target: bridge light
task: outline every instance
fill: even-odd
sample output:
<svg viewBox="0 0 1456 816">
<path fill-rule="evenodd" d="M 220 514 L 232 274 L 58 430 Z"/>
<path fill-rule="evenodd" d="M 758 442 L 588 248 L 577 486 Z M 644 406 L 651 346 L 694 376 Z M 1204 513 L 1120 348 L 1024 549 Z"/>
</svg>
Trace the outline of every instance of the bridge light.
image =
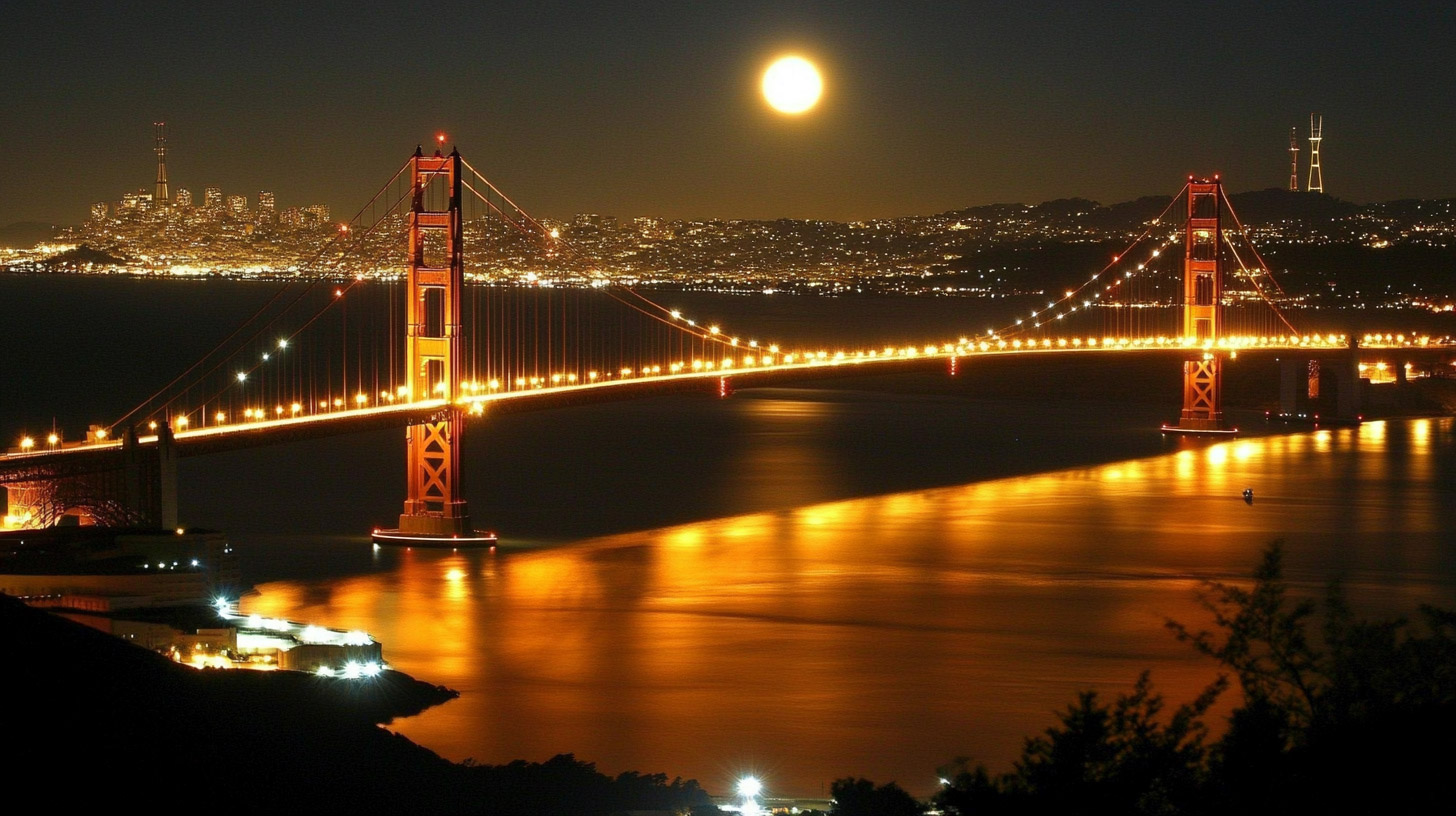
<svg viewBox="0 0 1456 816">
<path fill-rule="evenodd" d="M 218 411 L 215 416 L 216 423 L 221 424 L 225 422 L 227 416 L 225 412 Z"/>
<path fill-rule="evenodd" d="M 236 377 L 239 382 L 244 382 L 247 377 L 247 372 L 243 371 L 238 371 Z"/>
<path fill-rule="evenodd" d="M 284 413 L 284 409 L 282 405 L 278 405 L 275 409 L 277 416 L 281 417 Z"/>
<path fill-rule="evenodd" d="M 675 320 L 681 319 L 681 312 L 675 309 L 670 312 L 670 316 Z"/>
<path fill-rule="evenodd" d="M 262 360 L 266 361 L 270 359 L 270 356 L 268 352 L 264 352 L 261 356 L 262 356 Z"/>
<path fill-rule="evenodd" d="M 149 430 L 156 431 L 158 426 L 157 422 L 153 420 L 148 423 Z"/>
<path fill-rule="evenodd" d="M 295 414 L 295 415 L 301 412 L 303 407 L 299 402 L 293 402 L 290 407 L 291 413 Z"/>
<path fill-rule="evenodd" d="M 30 451 L 34 446 L 35 442 L 33 438 L 27 436 L 20 439 L 20 446 L 23 451 Z"/>
<path fill-rule="evenodd" d="M 409 394 L 409 390 L 408 386 L 401 385 L 396 390 L 396 394 L 400 397 L 404 397 Z"/>
<path fill-rule="evenodd" d="M 526 386 L 526 379 L 523 377 L 517 377 L 514 381 L 515 387 L 520 388 Z"/>
<path fill-rule="evenodd" d="M 175 424 L 180 428 L 185 428 L 189 423 L 188 417 L 184 415 L 185 416 L 178 416 L 175 421 Z"/>
<path fill-rule="evenodd" d="M 341 398 L 335 398 L 333 402 L 334 407 L 340 408 L 344 406 L 344 400 Z"/>
<path fill-rule="evenodd" d="M 489 380 L 487 384 L 488 388 L 492 390 L 496 390 L 500 388 L 500 379 L 494 379 Z"/>
<path fill-rule="evenodd" d="M 288 340 L 285 338 L 278 340 L 278 346 L 281 350 L 287 348 L 288 344 Z"/>
<path fill-rule="evenodd" d="M 361 392 L 356 395 L 355 401 L 358 405 L 363 406 L 367 401 L 367 395 Z M 438 389 L 443 391 L 443 388 Z"/>
<path fill-rule="evenodd" d="M 715 325 L 709 327 L 709 333 L 713 335 L 718 335 L 720 332 L 720 328 Z"/>
</svg>

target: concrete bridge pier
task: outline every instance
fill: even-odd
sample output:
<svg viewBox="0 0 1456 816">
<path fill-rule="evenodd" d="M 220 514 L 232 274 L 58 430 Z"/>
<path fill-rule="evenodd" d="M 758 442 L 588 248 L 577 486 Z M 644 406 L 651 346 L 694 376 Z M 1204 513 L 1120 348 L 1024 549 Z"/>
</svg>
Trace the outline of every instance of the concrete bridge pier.
<svg viewBox="0 0 1456 816">
<path fill-rule="evenodd" d="M 1359 369 L 1360 353 L 1357 340 L 1352 336 L 1345 351 L 1331 351 L 1315 357 L 1289 356 L 1280 358 L 1279 411 L 1285 414 L 1307 413 L 1324 415 L 1328 418 L 1351 421 L 1359 419 L 1363 413 L 1362 382 Z M 1403 380 L 1403 370 L 1397 376 Z"/>
<path fill-rule="evenodd" d="M 119 498 L 127 509 L 147 525 L 170 529 L 178 526 L 177 447 L 170 424 L 164 423 L 158 427 L 156 445 L 145 447 L 140 445 L 135 429 L 129 429 L 123 438 L 122 451 L 122 494 Z"/>
</svg>

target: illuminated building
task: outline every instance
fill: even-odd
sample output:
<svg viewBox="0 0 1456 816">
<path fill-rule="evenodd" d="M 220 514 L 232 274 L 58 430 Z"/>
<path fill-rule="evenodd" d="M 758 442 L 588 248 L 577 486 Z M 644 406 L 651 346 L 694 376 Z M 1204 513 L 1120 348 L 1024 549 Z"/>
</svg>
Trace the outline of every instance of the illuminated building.
<svg viewBox="0 0 1456 816">
<path fill-rule="evenodd" d="M 262 212 L 273 212 L 276 208 L 276 203 L 275 194 L 270 191 L 260 191 L 258 194 L 258 209 Z"/>
<path fill-rule="evenodd" d="M 210 210 L 221 210 L 223 206 L 223 195 L 220 187 L 212 186 L 207 186 L 204 191 L 204 207 Z"/>
<path fill-rule="evenodd" d="M 330 209 L 328 205 L 322 204 L 316 204 L 303 208 L 303 213 L 311 217 L 314 223 L 327 223 L 330 219 Z"/>
<path fill-rule="evenodd" d="M 617 220 L 616 216 L 591 213 L 580 213 L 573 218 L 573 226 L 579 228 L 583 227 L 605 231 L 617 231 Z"/>
<path fill-rule="evenodd" d="M 231 213 L 237 215 L 243 215 L 247 213 L 248 209 L 248 205 L 246 196 L 238 195 L 232 195 L 227 197 L 227 210 Z"/>
<path fill-rule="evenodd" d="M 118 210 L 135 211 L 144 211 L 150 209 L 153 199 L 152 194 L 144 191 L 139 191 L 134 193 L 128 193 L 124 194 L 118 206 Z"/>
<path fill-rule="evenodd" d="M 109 209 L 108 205 L 104 202 L 99 202 L 92 205 L 90 212 L 93 219 L 98 221 L 106 219 Z"/>
<path fill-rule="evenodd" d="M 193 199 L 191 191 L 187 189 L 180 189 L 175 193 L 174 202 L 178 207 L 192 207 Z"/>
</svg>

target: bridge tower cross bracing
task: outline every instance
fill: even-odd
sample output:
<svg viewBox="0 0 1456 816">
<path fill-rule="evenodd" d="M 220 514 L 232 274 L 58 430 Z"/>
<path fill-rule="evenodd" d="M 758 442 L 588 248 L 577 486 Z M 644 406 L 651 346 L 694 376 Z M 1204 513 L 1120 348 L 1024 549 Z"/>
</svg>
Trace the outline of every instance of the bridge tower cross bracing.
<svg viewBox="0 0 1456 816">
<path fill-rule="evenodd" d="M 1222 358 L 1216 348 L 1221 329 L 1222 270 L 1222 245 L 1221 214 L 1223 195 L 1221 182 L 1216 175 L 1211 181 L 1190 179 L 1187 189 L 1188 207 L 1184 238 L 1184 336 L 1195 341 L 1192 354 L 1184 363 L 1183 406 L 1178 424 L 1166 430 L 1187 433 L 1226 433 L 1221 406 L 1221 378 Z"/>
<path fill-rule="evenodd" d="M 461 156 L 455 151 L 426 157 L 418 147 L 410 165 L 412 205 L 407 215 L 408 236 L 405 368 L 412 400 L 444 399 L 444 405 L 424 422 L 408 426 L 406 433 L 407 493 L 397 530 L 374 532 L 378 542 L 446 546 L 494 543 L 495 536 L 478 536 L 472 528 L 468 508 L 461 495 L 460 460 L 464 416 L 456 401 L 460 390 L 463 343 L 461 304 L 464 284 Z M 449 201 L 444 210 L 427 209 L 430 191 L 444 185 Z"/>
</svg>

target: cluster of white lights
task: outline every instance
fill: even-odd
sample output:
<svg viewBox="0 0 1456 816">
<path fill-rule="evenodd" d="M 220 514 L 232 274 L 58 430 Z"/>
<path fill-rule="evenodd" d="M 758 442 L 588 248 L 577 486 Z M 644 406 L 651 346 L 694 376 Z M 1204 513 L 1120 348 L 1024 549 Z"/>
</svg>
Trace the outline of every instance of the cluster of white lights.
<svg viewBox="0 0 1456 816">
<path fill-rule="evenodd" d="M 337 669 L 322 665 L 317 668 L 315 673 L 321 677 L 335 677 L 345 679 L 373 678 L 379 675 L 385 668 L 379 663 L 374 661 L 363 662 L 355 661 L 347 661 L 343 666 Z"/>
</svg>

